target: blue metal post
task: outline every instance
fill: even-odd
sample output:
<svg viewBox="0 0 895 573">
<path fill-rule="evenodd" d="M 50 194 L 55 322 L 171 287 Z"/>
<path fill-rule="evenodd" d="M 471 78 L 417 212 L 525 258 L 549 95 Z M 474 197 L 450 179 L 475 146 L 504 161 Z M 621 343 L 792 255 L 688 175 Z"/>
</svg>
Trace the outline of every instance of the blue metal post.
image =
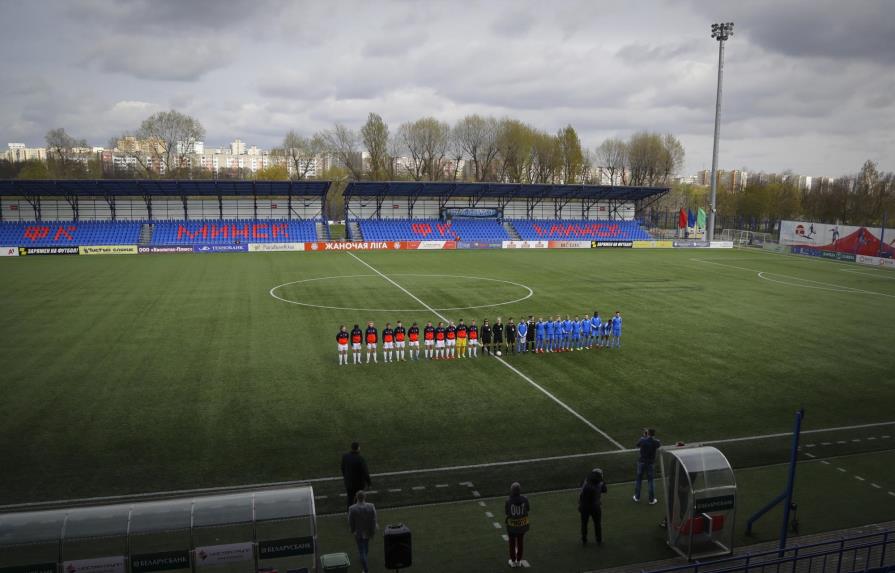
<svg viewBox="0 0 895 573">
<path fill-rule="evenodd" d="M 790 512 L 792 504 L 792 500 L 795 481 L 801 424 L 804 416 L 804 408 L 799 409 L 796 413 L 793 434 L 788 480 L 785 492 L 785 501 L 781 529 L 779 549 L 779 556 L 782 557 L 785 551 L 787 538 Z"/>
</svg>

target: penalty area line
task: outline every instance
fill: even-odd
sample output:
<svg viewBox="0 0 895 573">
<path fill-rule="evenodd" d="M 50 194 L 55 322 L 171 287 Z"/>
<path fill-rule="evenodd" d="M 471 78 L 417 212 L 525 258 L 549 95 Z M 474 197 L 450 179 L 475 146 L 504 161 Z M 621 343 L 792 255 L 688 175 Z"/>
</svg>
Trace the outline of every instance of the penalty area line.
<svg viewBox="0 0 895 573">
<path fill-rule="evenodd" d="M 564 409 L 600 435 L 620 450 L 625 450 L 624 446 L 601 429 L 595 425 L 543 387 L 535 382 L 529 377 L 507 362 L 501 357 L 495 357 L 498 361 Z M 445 322 L 449 322 L 449 319 L 427 304 L 415 295 L 386 275 L 350 251 L 346 251 L 346 253 L 389 282 L 402 291 Z"/>
</svg>

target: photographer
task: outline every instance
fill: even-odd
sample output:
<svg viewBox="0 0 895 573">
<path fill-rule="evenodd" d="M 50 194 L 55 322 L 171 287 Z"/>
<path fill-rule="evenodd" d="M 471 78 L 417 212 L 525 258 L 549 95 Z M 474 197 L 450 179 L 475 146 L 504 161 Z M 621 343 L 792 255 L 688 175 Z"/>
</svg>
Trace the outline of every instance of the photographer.
<svg viewBox="0 0 895 573">
<path fill-rule="evenodd" d="M 657 503 L 654 485 L 654 467 L 656 455 L 658 450 L 661 446 L 659 440 L 655 438 L 655 429 L 649 428 L 643 430 L 643 434 L 637 444 L 639 451 L 639 458 L 637 464 L 633 502 L 639 502 L 640 498 L 642 480 L 645 473 L 648 483 L 649 502 L 651 505 Z"/>
<path fill-rule="evenodd" d="M 581 521 L 581 540 L 583 545 L 587 545 L 587 532 L 589 520 L 593 520 L 595 540 L 598 545 L 602 545 L 602 495 L 608 491 L 600 468 L 594 468 L 586 478 L 579 493 L 579 510 Z"/>
</svg>

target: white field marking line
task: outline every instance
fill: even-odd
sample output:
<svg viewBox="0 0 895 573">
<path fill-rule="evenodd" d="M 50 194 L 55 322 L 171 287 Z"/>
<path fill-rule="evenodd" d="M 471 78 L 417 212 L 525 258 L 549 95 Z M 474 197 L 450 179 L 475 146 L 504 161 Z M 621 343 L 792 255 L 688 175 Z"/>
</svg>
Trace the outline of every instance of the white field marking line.
<svg viewBox="0 0 895 573">
<path fill-rule="evenodd" d="M 206 488 L 185 489 L 123 495 L 68 499 L 16 504 L 0 505 L 0 511 L 6 511 L 21 507 L 38 507 L 50 505 L 67 505 L 75 502 L 89 504 L 126 499 L 136 499 L 157 497 L 164 498 L 239 490 L 288 487 L 344 480 L 342 476 L 330 476 L 287 481 L 247 484 Z M 426 473 L 478 469 L 554 461 L 638 452 L 637 448 L 636 449 L 609 450 L 535 458 L 450 466 L 445 466 L 375 473 L 371 477 L 388 477 Z M 774 433 L 716 440 L 686 442 L 689 446 L 754 441 L 784 437 L 791 437 L 791 432 Z M 802 430 L 802 434 L 823 433 L 895 425 L 895 421 L 874 423 L 807 430 Z M 436 484 L 434 488 L 448 488 L 450 484 Z M 829 458 L 834 459 L 851 455 L 864 455 L 862 452 Z M 784 463 L 752 467 L 768 467 L 778 465 L 788 465 L 788 461 Z M 459 485 L 472 487 L 471 482 L 463 482 Z M 378 494 L 378 490 L 369 490 L 368 494 Z M 821 442 L 821 445 L 832 445 L 832 442 Z M 827 464 L 827 460 L 817 460 Z M 341 497 L 347 495 L 342 492 Z"/>
<path fill-rule="evenodd" d="M 837 292 L 869 294 L 888 297 L 895 298 L 895 295 L 840 285 L 796 277 L 774 272 L 764 271 L 758 271 L 754 269 L 720 263 L 697 258 L 692 258 L 689 260 L 725 267 L 757 273 L 757 276 L 765 280 L 789 286 L 808 288 Z M 825 288 L 808 285 L 794 284 L 769 278 L 764 275 L 772 275 L 798 281 L 807 282 L 832 288 Z"/>
<path fill-rule="evenodd" d="M 366 275 L 352 275 L 319 277 L 289 282 L 272 287 L 269 292 L 271 296 L 283 302 L 313 308 L 370 312 L 418 312 L 423 309 L 372 309 L 330 306 L 307 303 L 284 298 L 274 294 L 276 290 L 289 285 L 336 279 L 374 277 L 378 275 L 364 274 Z M 457 278 L 479 280 L 510 284 L 528 290 L 528 295 L 514 300 L 490 304 L 462 307 L 443 308 L 438 310 L 468 310 L 513 304 L 530 298 L 534 293 L 533 289 L 523 284 L 500 279 L 460 275 L 436 274 L 397 274 L 393 276 L 432 277 L 447 278 Z"/>
<path fill-rule="evenodd" d="M 843 272 L 846 272 L 856 274 L 864 275 L 882 279 L 895 280 L 895 276 L 887 276 L 880 272 L 873 272 L 869 273 L 851 269 L 839 269 Z"/>
<path fill-rule="evenodd" d="M 580 414 L 530 378 L 526 375 L 500 357 L 494 356 L 498 361 L 522 378 L 581 421 L 593 430 L 601 435 L 620 450 L 625 450 L 624 446 L 585 418 Z M 409 291 L 350 251 L 345 252 L 375 272 L 414 299 L 444 321 L 449 321 L 446 317 L 414 295 Z"/>
<path fill-rule="evenodd" d="M 804 455 L 811 458 L 816 458 L 816 456 L 815 455 L 808 452 L 805 452 Z"/>
</svg>

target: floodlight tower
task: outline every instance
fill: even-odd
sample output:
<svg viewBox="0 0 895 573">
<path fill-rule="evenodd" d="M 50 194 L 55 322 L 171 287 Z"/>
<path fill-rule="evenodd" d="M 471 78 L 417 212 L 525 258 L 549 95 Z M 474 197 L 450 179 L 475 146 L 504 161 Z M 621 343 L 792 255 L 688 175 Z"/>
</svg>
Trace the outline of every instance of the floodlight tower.
<svg viewBox="0 0 895 573">
<path fill-rule="evenodd" d="M 722 90 L 724 47 L 725 43 L 733 33 L 734 22 L 711 24 L 711 36 L 719 42 L 719 56 L 714 135 L 713 151 L 711 175 L 711 186 L 710 207 L 707 225 L 707 239 L 710 243 L 714 237 L 717 184 L 717 170 L 720 128 L 720 117 Z"/>
</svg>

